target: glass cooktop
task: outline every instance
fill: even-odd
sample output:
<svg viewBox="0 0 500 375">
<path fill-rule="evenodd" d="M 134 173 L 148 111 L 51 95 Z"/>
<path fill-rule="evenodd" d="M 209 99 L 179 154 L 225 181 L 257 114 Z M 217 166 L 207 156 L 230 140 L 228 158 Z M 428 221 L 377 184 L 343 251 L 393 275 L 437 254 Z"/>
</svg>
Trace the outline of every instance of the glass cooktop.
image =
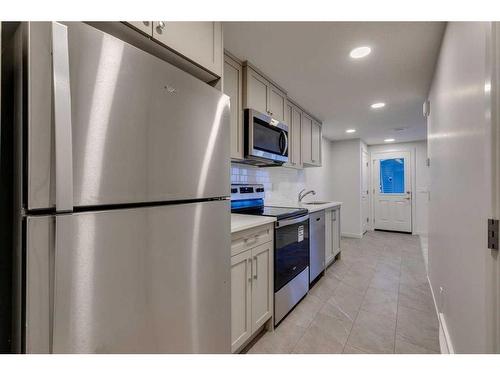
<svg viewBox="0 0 500 375">
<path fill-rule="evenodd" d="M 308 213 L 308 210 L 303 208 L 278 207 L 274 206 L 260 206 L 262 207 L 257 207 L 238 209 L 233 209 L 232 212 L 234 213 L 238 213 L 256 215 L 269 216 L 276 217 L 278 220 L 293 217 L 297 217 L 305 215 Z"/>
</svg>

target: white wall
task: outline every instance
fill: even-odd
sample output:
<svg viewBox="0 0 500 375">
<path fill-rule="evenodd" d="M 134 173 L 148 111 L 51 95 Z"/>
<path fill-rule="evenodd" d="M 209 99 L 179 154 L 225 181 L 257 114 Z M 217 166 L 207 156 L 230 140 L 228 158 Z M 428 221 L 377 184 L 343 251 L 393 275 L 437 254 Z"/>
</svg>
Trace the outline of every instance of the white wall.
<svg viewBox="0 0 500 375">
<path fill-rule="evenodd" d="M 428 231 L 428 199 L 429 169 L 426 164 L 427 154 L 427 141 L 412 142 L 395 144 L 372 145 L 368 147 L 370 154 L 377 152 L 404 151 L 411 151 L 414 158 L 411 162 L 415 167 L 412 173 L 412 186 L 413 196 L 415 200 L 413 207 L 412 217 L 413 225 L 413 234 L 419 234 L 426 235 Z M 373 186 L 370 193 L 373 191 Z"/>
<path fill-rule="evenodd" d="M 332 175 L 331 171 L 332 149 L 332 142 L 324 138 L 322 140 L 322 167 L 314 167 L 298 170 L 290 168 L 282 167 L 259 168 L 237 163 L 232 163 L 231 168 L 231 183 L 263 183 L 266 191 L 266 204 L 288 204 L 297 202 L 299 191 L 305 188 L 315 190 L 317 195 L 313 197 L 310 196 L 305 199 L 326 200 L 339 200 L 334 195 L 332 189 Z"/>
<path fill-rule="evenodd" d="M 332 142 L 331 163 L 332 184 L 332 192 L 335 200 L 343 202 L 341 213 L 341 227 L 342 235 L 361 238 L 362 234 L 361 211 L 361 149 L 367 146 L 359 139 L 336 141 Z"/>
<path fill-rule="evenodd" d="M 492 209 L 491 123 L 489 113 L 491 102 L 491 93 L 485 84 L 489 82 L 490 74 L 488 67 L 490 60 L 488 50 L 493 46 L 487 43 L 491 24 L 474 22 L 452 22 L 447 25 L 430 93 L 430 116 L 428 120 L 428 151 L 430 159 L 429 245 L 429 278 L 441 318 L 449 332 L 449 340 L 457 353 L 483 353 L 500 351 L 495 345 L 495 323 L 499 313 L 495 309 L 495 291 L 494 270 L 498 261 L 495 254 L 487 248 L 486 224 Z M 493 107 L 495 117 L 498 109 Z"/>
</svg>

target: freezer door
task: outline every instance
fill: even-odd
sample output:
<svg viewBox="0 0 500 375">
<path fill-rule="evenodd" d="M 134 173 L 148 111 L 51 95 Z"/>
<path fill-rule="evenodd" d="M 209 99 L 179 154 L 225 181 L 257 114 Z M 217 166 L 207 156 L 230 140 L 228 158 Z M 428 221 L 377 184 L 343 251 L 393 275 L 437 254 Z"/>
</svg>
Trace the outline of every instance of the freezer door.
<svg viewBox="0 0 500 375">
<path fill-rule="evenodd" d="M 25 40 L 28 95 L 24 107 L 28 109 L 27 124 L 27 209 L 54 208 L 58 193 L 55 182 L 73 180 L 73 206 L 103 205 L 138 202 L 154 202 L 228 196 L 230 183 L 229 98 L 217 90 L 164 61 L 83 23 L 66 23 L 67 39 L 60 27 L 54 38 L 54 23 L 35 22 L 22 24 Z M 72 160 L 72 171 L 62 168 L 59 177 L 56 167 Z M 69 94 L 64 86 L 68 79 Z M 56 185 L 66 189 L 68 184 Z"/>
<path fill-rule="evenodd" d="M 27 224 L 26 272 L 26 352 L 34 353 L 230 353 L 231 343 L 230 326 L 230 216 L 229 201 L 208 202 L 73 214 L 45 217 L 29 217 Z"/>
</svg>

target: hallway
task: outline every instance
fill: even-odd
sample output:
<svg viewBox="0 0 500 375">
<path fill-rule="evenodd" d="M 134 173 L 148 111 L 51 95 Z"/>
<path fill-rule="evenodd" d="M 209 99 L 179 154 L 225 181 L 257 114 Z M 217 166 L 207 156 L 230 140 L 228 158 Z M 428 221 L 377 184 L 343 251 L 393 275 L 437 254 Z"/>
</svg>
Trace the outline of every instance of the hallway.
<svg viewBox="0 0 500 375">
<path fill-rule="evenodd" d="M 328 268 L 325 275 L 312 289 L 306 297 L 282 323 L 272 332 L 267 332 L 248 349 L 248 353 L 439 353 L 438 323 L 426 274 L 426 268 L 422 254 L 419 237 L 404 234 L 381 232 L 367 232 L 363 239 L 342 238 L 342 258 Z"/>
</svg>

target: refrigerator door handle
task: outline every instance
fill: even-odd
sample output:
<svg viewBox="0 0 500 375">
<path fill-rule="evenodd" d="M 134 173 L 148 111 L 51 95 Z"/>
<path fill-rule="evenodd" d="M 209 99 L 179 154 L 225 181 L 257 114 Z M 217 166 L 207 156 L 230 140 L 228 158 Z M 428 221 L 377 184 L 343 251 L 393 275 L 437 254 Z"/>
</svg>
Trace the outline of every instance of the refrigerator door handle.
<svg viewBox="0 0 500 375">
<path fill-rule="evenodd" d="M 61 346 L 59 342 L 64 334 L 60 331 L 67 328 L 62 327 L 56 315 L 56 313 L 65 307 L 60 305 L 62 304 L 61 291 L 68 285 L 62 285 L 58 283 L 58 277 L 64 269 L 65 264 L 61 264 L 64 258 L 64 254 L 70 250 L 74 234 L 71 222 L 72 215 L 55 215 L 55 237 L 54 250 L 52 262 L 52 271 L 50 275 L 50 283 L 51 299 L 49 305 L 50 311 L 49 334 L 49 343 L 50 353 L 57 353 L 61 352 Z M 59 278 L 64 280 L 64 275 Z"/>
<path fill-rule="evenodd" d="M 66 26 L 53 21 L 51 29 L 52 47 L 53 99 L 53 108 L 55 132 L 55 204 L 56 212 L 71 212 L 73 209 L 73 164 L 71 108 L 70 76 L 69 65 L 68 31 Z"/>
</svg>

